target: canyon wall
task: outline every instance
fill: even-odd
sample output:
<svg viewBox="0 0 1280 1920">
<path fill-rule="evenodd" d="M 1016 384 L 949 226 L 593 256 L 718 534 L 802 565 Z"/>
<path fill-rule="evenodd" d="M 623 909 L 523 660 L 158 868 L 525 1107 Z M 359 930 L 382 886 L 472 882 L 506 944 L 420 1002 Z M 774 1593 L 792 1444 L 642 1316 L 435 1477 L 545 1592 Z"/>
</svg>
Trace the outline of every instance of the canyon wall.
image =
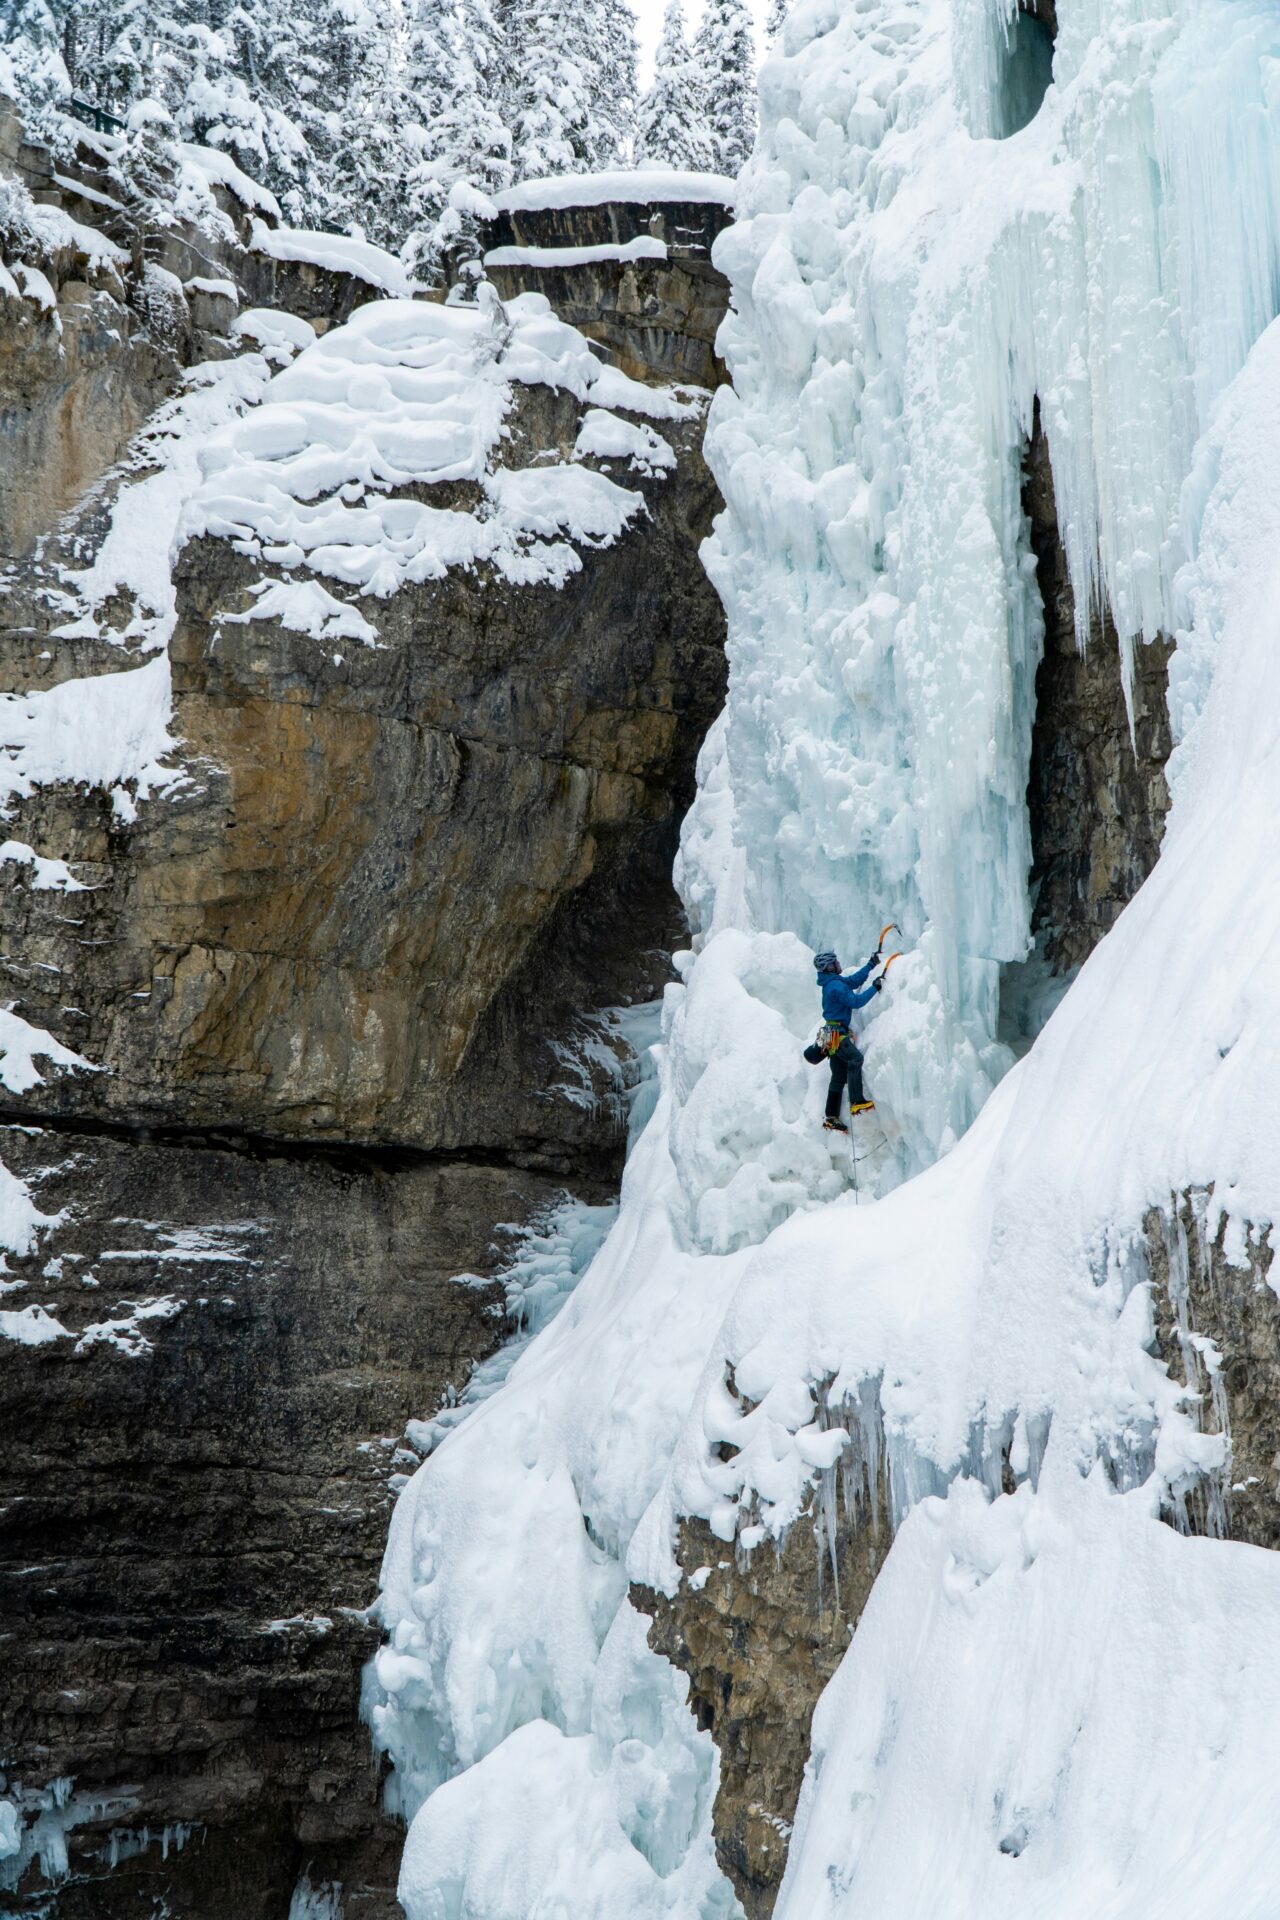
<svg viewBox="0 0 1280 1920">
<path fill-rule="evenodd" d="M 4 1544 L 0 1562 L 0 1644 L 12 1676 L 0 1718 L 0 1789 L 22 1815 L 22 1853 L 6 1860 L 5 1912 L 132 1920 L 163 1908 L 178 1920 L 285 1920 L 296 1889 L 325 1888 L 349 1920 L 392 1916 L 402 1830 L 381 1809 L 381 1778 L 360 1713 L 361 1670 L 379 1636 L 370 1614 L 394 1491 L 415 1459 L 404 1425 L 450 1402 L 509 1332 L 499 1278 L 522 1232 L 564 1197 L 609 1199 L 623 1154 L 629 1053 L 611 1009 L 654 997 L 681 929 L 669 875 L 698 747 L 724 693 L 723 616 L 697 559 L 716 507 L 696 410 L 669 430 L 671 469 L 638 480 L 644 509 L 616 541 L 595 543 L 563 590 L 459 570 L 368 605 L 378 645 L 325 644 L 276 620 L 235 621 L 261 571 L 222 538 L 189 541 L 177 562 L 166 790 L 46 776 L 9 794 L 0 957 L 16 1031 L 42 1035 L 34 1073 L 3 1074 L 3 1157 L 42 1217 L 4 1272 L 17 1339 L 1 1340 Z M 139 695 L 102 724 L 140 727 L 157 610 L 123 586 L 84 615 L 75 582 L 103 556 L 122 501 L 155 470 L 145 423 L 162 401 L 193 392 L 186 370 L 250 352 L 236 315 L 250 307 L 330 332 L 376 290 L 324 260 L 276 261 L 250 245 L 255 209 L 219 183 L 220 233 L 147 222 L 87 146 L 74 177 L 14 136 L 5 152 L 71 240 L 41 255 L 54 306 L 14 295 L 0 309 L 7 570 L 0 662 L 12 695 L 81 698 L 88 683 Z M 613 359 L 654 384 L 705 358 L 725 288 L 702 261 L 696 339 L 611 319 Z M 512 469 L 572 446 L 581 412 L 563 390 L 522 388 L 503 458 Z M 452 505 L 456 487 L 416 493 Z"/>
</svg>

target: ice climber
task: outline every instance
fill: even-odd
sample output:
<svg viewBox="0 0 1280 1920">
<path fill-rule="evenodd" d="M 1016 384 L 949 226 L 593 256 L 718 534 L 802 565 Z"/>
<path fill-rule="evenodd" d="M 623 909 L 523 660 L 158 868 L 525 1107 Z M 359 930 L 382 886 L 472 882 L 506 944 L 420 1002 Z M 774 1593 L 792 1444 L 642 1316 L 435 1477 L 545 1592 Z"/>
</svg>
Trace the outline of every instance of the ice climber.
<svg viewBox="0 0 1280 1920">
<path fill-rule="evenodd" d="M 814 1065 L 824 1057 L 829 1059 L 831 1080 L 826 1102 L 824 1129 L 844 1133 L 849 1130 L 840 1117 L 842 1095 L 847 1085 L 851 1117 L 873 1109 L 874 1103 L 865 1097 L 863 1086 L 863 1056 L 856 1045 L 850 1022 L 852 1012 L 867 1006 L 883 988 L 883 974 L 864 992 L 859 991 L 882 960 L 878 950 L 863 967 L 847 975 L 842 974 L 838 957 L 830 950 L 817 954 L 814 962 L 821 991 L 824 1024 L 815 1043 L 806 1050 L 806 1056 Z"/>
</svg>

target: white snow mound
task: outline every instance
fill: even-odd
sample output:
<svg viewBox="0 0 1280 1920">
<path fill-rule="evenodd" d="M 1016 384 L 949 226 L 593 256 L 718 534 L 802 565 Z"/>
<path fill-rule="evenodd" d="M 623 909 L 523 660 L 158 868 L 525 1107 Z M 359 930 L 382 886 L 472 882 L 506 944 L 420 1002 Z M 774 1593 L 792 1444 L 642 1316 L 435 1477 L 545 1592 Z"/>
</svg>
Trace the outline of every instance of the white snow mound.
<svg viewBox="0 0 1280 1920">
<path fill-rule="evenodd" d="M 619 409 L 658 419 L 686 419 L 698 413 L 701 399 L 642 385 L 598 360 L 583 335 L 556 319 L 543 296 L 524 293 L 504 308 L 486 287 L 477 306 L 391 300 L 372 304 L 308 347 L 272 383 L 263 405 L 210 439 L 200 455 L 204 480 L 183 517 L 182 538 L 216 534 L 285 569 L 304 569 L 381 599 L 405 584 L 440 578 L 451 568 L 489 566 L 511 582 L 561 584 L 582 566 L 580 548 L 612 543 L 644 509 L 644 496 L 580 462 L 586 455 L 620 450 L 651 474 L 675 464 L 670 447 L 653 428 L 619 421 L 603 436 L 605 410 Z M 549 460 L 515 470 L 496 460 L 518 384 L 563 388 L 592 407 L 593 424 L 571 461 Z M 472 505 L 442 506 L 395 495 L 392 489 L 449 482 L 473 482 L 479 496 Z M 257 613 L 279 612 L 277 599 L 264 596 Z M 315 631 L 315 610 L 291 618 Z"/>
</svg>

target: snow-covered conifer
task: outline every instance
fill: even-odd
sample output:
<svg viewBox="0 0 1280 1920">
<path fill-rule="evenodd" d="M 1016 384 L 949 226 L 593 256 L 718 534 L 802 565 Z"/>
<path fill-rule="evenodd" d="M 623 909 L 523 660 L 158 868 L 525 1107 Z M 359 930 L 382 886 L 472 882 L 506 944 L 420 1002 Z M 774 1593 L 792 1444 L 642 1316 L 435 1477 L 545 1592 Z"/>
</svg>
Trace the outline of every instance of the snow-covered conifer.
<svg viewBox="0 0 1280 1920">
<path fill-rule="evenodd" d="M 578 170 L 592 164 L 591 113 L 593 64 L 598 55 L 591 28 L 595 13 L 577 0 L 517 0 L 510 14 L 514 71 L 511 103 L 515 177 L 522 180 Z"/>
<path fill-rule="evenodd" d="M 65 7 L 57 5 L 55 0 L 0 0 L 0 52 L 3 56 L 4 89 L 13 91 L 32 131 L 36 129 L 52 103 L 69 91 L 71 83 L 64 57 Z"/>
<path fill-rule="evenodd" d="M 634 18 L 627 0 L 512 0 L 502 16 L 511 56 L 511 81 L 503 103 L 514 139 L 513 164 L 516 179 L 610 166 L 628 157 L 635 104 L 636 44 Z"/>
<path fill-rule="evenodd" d="M 792 0 L 771 0 L 766 23 L 766 36 L 767 42 L 771 47 L 779 36 L 791 10 Z"/>
<path fill-rule="evenodd" d="M 717 159 L 706 118 L 706 103 L 686 38 L 683 0 L 668 0 L 660 42 L 656 54 L 654 80 L 637 113 L 634 154 L 637 162 L 700 170 L 713 169 Z"/>
<path fill-rule="evenodd" d="M 321 160 L 323 213 L 337 225 L 356 227 L 379 243 L 399 245 L 405 234 L 408 177 L 414 160 L 415 112 L 404 90 L 405 72 L 400 43 L 401 21 L 398 0 L 339 0 L 345 43 L 341 45 L 332 87 L 332 104 L 326 116 L 326 150 Z"/>
<path fill-rule="evenodd" d="M 411 269 L 427 278 L 438 277 L 444 259 L 466 256 L 477 226 L 477 212 L 485 198 L 509 182 L 511 141 L 500 111 L 508 86 L 505 46 L 492 0 L 420 0 L 411 23 L 405 90 L 414 118 L 414 158 L 408 180 L 409 236 L 402 251 Z"/>
<path fill-rule="evenodd" d="M 718 170 L 732 176 L 738 174 L 752 150 L 756 121 L 755 53 L 751 17 L 745 0 L 707 0 L 696 42 L 695 55 L 706 99 L 708 120 Z"/>
<path fill-rule="evenodd" d="M 582 10 L 591 18 L 596 58 L 588 67 L 588 164 L 598 168 L 627 163 L 631 158 L 638 93 L 636 23 L 629 0 L 596 0 Z"/>
</svg>

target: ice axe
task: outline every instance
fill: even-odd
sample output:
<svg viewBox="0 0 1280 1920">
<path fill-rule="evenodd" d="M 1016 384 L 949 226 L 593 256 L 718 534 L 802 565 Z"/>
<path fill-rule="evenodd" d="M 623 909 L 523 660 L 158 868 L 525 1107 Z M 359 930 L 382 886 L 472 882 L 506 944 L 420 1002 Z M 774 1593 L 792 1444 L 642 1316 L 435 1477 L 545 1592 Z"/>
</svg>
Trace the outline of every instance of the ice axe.
<svg viewBox="0 0 1280 1920">
<path fill-rule="evenodd" d="M 883 960 L 882 968 L 877 985 L 881 985 L 886 977 L 889 969 L 896 960 L 902 956 L 902 950 L 898 950 L 891 954 L 887 959 L 883 959 L 883 945 L 888 934 L 892 931 L 901 934 L 902 930 L 897 924 L 890 922 L 882 929 L 879 938 L 877 953 Z"/>
</svg>

